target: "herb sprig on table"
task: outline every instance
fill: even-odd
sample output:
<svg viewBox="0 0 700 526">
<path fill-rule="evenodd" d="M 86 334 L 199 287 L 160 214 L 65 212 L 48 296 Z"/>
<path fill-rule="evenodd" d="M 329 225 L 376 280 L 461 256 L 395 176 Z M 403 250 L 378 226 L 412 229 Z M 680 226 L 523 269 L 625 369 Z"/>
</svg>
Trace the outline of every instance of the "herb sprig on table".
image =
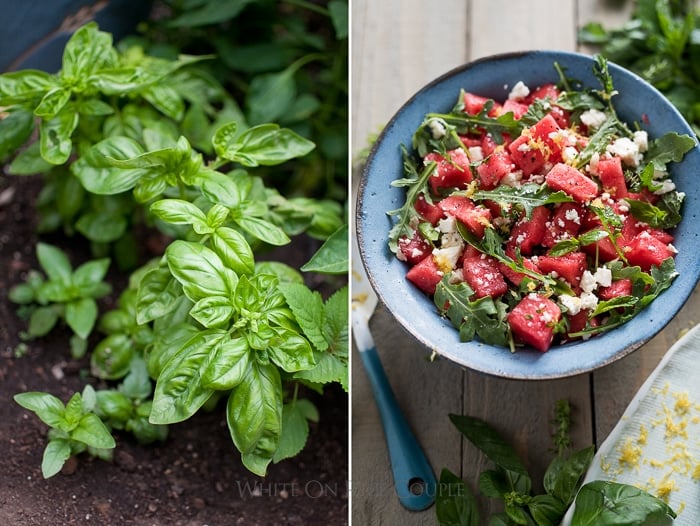
<svg viewBox="0 0 700 526">
<path fill-rule="evenodd" d="M 556 427 L 553 437 L 553 449 L 557 454 L 548 466 L 543 479 L 544 492 L 536 495 L 532 490 L 532 479 L 525 466 L 508 442 L 486 422 L 474 417 L 451 414 L 450 419 L 457 429 L 493 463 L 494 467 L 479 474 L 479 490 L 484 496 L 502 501 L 505 511 L 491 516 L 488 523 L 492 526 L 556 526 L 560 524 L 570 506 L 575 503 L 575 508 L 571 518 L 571 526 L 611 525 L 643 526 L 647 524 L 670 524 L 677 515 L 666 503 L 654 496 L 630 485 L 598 480 L 580 486 L 594 455 L 594 447 L 590 446 L 574 452 L 569 452 L 571 445 L 569 434 L 571 423 L 571 405 L 564 399 L 556 404 L 554 423 Z M 440 526 L 477 526 L 482 524 L 476 497 L 462 480 L 448 469 L 443 469 L 439 481 L 436 502 L 436 513 Z"/>
<path fill-rule="evenodd" d="M 700 133 L 700 10 L 692 0 L 638 0 L 629 20 L 620 27 L 607 29 L 597 22 L 591 22 L 583 26 L 579 32 L 579 42 L 598 47 L 599 52 L 609 60 L 633 71 L 659 89 L 678 109 L 687 119 L 696 133 Z"/>
</svg>

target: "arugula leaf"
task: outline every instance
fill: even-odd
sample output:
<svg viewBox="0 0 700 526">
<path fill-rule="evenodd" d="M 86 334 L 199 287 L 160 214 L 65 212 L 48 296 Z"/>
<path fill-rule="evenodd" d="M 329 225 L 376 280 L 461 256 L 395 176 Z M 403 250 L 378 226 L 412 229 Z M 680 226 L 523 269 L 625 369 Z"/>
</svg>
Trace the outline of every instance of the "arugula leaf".
<svg viewBox="0 0 700 526">
<path fill-rule="evenodd" d="M 553 191 L 547 184 L 526 183 L 518 187 L 514 187 L 501 185 L 492 190 L 478 190 L 469 195 L 474 201 L 483 200 L 493 200 L 500 203 L 516 205 L 522 208 L 525 212 L 527 218 L 530 218 L 534 209 L 538 207 L 550 204 L 569 202 L 574 202 L 572 198 L 562 191 Z"/>
<path fill-rule="evenodd" d="M 652 164 L 656 170 L 662 171 L 666 169 L 667 164 L 674 162 L 680 162 L 686 153 L 696 146 L 698 140 L 687 135 L 681 135 L 676 132 L 669 132 L 650 142 L 645 158 L 648 162 Z"/>
</svg>

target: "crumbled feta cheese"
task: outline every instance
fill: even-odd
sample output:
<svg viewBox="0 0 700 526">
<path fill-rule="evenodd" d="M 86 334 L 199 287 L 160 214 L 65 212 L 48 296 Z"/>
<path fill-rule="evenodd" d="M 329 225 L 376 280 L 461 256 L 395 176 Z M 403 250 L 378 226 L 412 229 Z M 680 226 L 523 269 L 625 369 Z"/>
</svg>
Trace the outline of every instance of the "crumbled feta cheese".
<svg viewBox="0 0 700 526">
<path fill-rule="evenodd" d="M 521 81 L 518 81 L 513 87 L 509 94 L 508 99 L 513 100 L 521 100 L 525 98 L 529 95 L 530 91 L 528 87 Z"/>
<path fill-rule="evenodd" d="M 571 295 L 565 294 L 559 295 L 559 300 L 571 315 L 575 315 L 579 313 L 581 309 L 581 302 L 579 297 Z"/>
<path fill-rule="evenodd" d="M 593 274 L 589 270 L 585 270 L 582 275 L 580 283 L 581 287 L 584 292 L 589 293 L 596 289 L 597 285 L 596 279 Z"/>
<path fill-rule="evenodd" d="M 596 176 L 598 172 L 597 167 L 598 169 L 598 163 L 600 159 L 600 156 L 598 152 L 595 152 L 591 157 L 589 162 L 586 166 L 586 171 L 591 174 Z"/>
<path fill-rule="evenodd" d="M 522 170 L 516 170 L 518 171 L 511 172 L 503 177 L 500 182 L 501 184 L 506 185 L 512 187 L 519 187 L 522 179 Z"/>
<path fill-rule="evenodd" d="M 634 131 L 633 138 L 633 142 L 637 145 L 640 152 L 645 152 L 648 148 L 648 135 L 646 131 L 642 130 Z"/>
<path fill-rule="evenodd" d="M 476 162 L 480 161 L 484 159 L 483 151 L 481 147 L 479 146 L 468 147 L 468 156 L 471 162 Z"/>
<path fill-rule="evenodd" d="M 599 110 L 595 109 L 589 109 L 582 113 L 580 117 L 581 122 L 585 125 L 590 129 L 596 129 L 603 125 L 607 119 L 607 115 L 603 112 Z"/>
<path fill-rule="evenodd" d="M 662 195 L 669 192 L 673 191 L 676 187 L 674 182 L 670 179 L 666 179 L 660 182 L 660 187 L 652 192 L 656 195 Z"/>
<path fill-rule="evenodd" d="M 571 146 L 566 146 L 562 152 L 562 156 L 563 160 L 567 163 L 570 163 L 577 158 L 578 153 L 577 149 Z"/>
<path fill-rule="evenodd" d="M 595 280 L 600 286 L 607 287 L 611 286 L 612 280 L 612 274 L 610 269 L 606 267 L 598 267 L 594 275 Z"/>
<path fill-rule="evenodd" d="M 458 260 L 462 253 L 462 246 L 451 246 L 449 247 L 433 249 L 433 256 L 436 264 L 441 271 L 445 273 L 452 271 L 456 266 Z"/>
<path fill-rule="evenodd" d="M 568 209 L 565 213 L 565 219 L 579 225 L 581 224 L 581 218 L 579 212 L 575 209 Z"/>
<path fill-rule="evenodd" d="M 606 151 L 613 155 L 620 157 L 623 162 L 624 163 L 631 166 L 638 166 L 642 159 L 642 153 L 640 152 L 639 145 L 634 142 L 630 139 L 626 137 L 622 137 L 617 139 L 611 144 L 607 146 Z"/>
<path fill-rule="evenodd" d="M 431 132 L 432 138 L 438 140 L 445 136 L 446 132 L 446 128 L 443 122 L 439 119 L 433 119 L 435 118 L 429 120 L 427 124 Z"/>
</svg>

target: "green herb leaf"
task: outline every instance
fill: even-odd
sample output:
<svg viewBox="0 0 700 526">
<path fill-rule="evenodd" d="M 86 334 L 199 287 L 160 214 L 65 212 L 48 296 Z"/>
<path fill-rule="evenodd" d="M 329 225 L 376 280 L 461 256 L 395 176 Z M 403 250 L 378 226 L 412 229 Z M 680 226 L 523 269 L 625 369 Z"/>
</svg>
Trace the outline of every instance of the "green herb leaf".
<svg viewBox="0 0 700 526">
<path fill-rule="evenodd" d="M 301 267 L 301 270 L 305 272 L 317 272 L 325 274 L 342 274 L 347 273 L 349 267 L 348 244 L 348 225 L 343 225 L 330 236 L 308 262 Z"/>
<path fill-rule="evenodd" d="M 60 472 L 66 462 L 71 455 L 71 449 L 70 442 L 67 440 L 59 438 L 54 439 L 49 441 L 44 451 L 41 467 L 43 476 L 45 479 L 53 476 Z"/>
<path fill-rule="evenodd" d="M 306 444 L 309 432 L 308 418 L 318 420 L 318 412 L 314 405 L 309 401 L 305 399 L 300 399 L 283 405 L 281 431 L 278 447 L 273 457 L 273 462 L 277 463 L 284 459 L 293 457 L 300 453 Z"/>
<path fill-rule="evenodd" d="M 217 346 L 210 361 L 202 375 L 202 381 L 205 387 L 218 390 L 229 390 L 235 388 L 242 380 L 248 369 L 250 357 L 250 348 L 245 338 L 239 337 L 223 341 L 221 345 Z"/>
<path fill-rule="evenodd" d="M 191 242 L 176 240 L 167 247 L 166 254 L 167 262 L 171 273 L 181 284 L 187 297 L 194 302 L 210 296 L 229 296 L 235 289 L 237 281 L 236 275 L 225 266 L 217 254 L 203 245 Z"/>
<path fill-rule="evenodd" d="M 90 334 L 98 317 L 98 308 L 94 299 L 90 298 L 84 298 L 67 303 L 66 307 L 65 316 L 66 322 L 73 332 L 81 338 L 86 339 Z"/>
<path fill-rule="evenodd" d="M 635 487 L 608 481 L 594 481 L 582 486 L 576 498 L 574 512 L 572 518 L 572 526 L 591 526 L 599 524 L 606 524 L 618 526 L 634 526 L 651 523 L 661 525 L 666 524 L 670 525 L 676 516 L 675 512 L 665 503 L 659 499 Z"/>
<path fill-rule="evenodd" d="M 236 230 L 228 227 L 220 227 L 215 230 L 211 237 L 212 248 L 219 256 L 224 264 L 239 275 L 250 274 L 254 271 L 255 263 L 253 251 L 244 236 Z"/>
<path fill-rule="evenodd" d="M 479 526 L 481 521 L 477 503 L 475 497 L 467 486 L 462 480 L 447 469 L 443 469 L 440 475 L 436 500 L 436 515 L 440 526 Z"/>
<path fill-rule="evenodd" d="M 76 161 L 71 166 L 72 172 L 78 177 L 85 188 L 92 193 L 108 195 L 117 194 L 132 189 L 136 184 L 146 173 L 146 168 L 125 169 L 114 165 L 110 160 L 131 159 L 143 153 L 143 149 L 136 141 L 123 137 L 112 137 L 104 140 L 92 146 Z"/>
<path fill-rule="evenodd" d="M 306 155 L 315 147 L 314 143 L 302 137 L 289 129 L 281 128 L 276 124 L 262 124 L 245 130 L 232 141 L 231 134 L 231 126 L 220 128 L 214 139 L 214 144 L 220 157 L 236 162 L 248 167 L 269 166 L 280 164 L 285 161 Z"/>
</svg>

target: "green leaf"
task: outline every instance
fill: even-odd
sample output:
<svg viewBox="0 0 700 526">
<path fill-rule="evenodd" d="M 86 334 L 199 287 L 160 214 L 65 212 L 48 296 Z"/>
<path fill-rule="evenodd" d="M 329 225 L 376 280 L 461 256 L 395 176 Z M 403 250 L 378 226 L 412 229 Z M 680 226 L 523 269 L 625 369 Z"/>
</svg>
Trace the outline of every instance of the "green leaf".
<svg viewBox="0 0 700 526">
<path fill-rule="evenodd" d="M 251 235 L 271 245 L 278 246 L 282 246 L 288 244 L 290 240 L 286 233 L 280 228 L 270 222 L 260 218 L 251 216 L 246 216 L 242 213 L 236 213 L 233 219 L 242 229 Z"/>
<path fill-rule="evenodd" d="M 276 463 L 284 459 L 294 457 L 300 453 L 306 444 L 309 432 L 309 425 L 303 409 L 299 404 L 302 400 L 284 404 L 282 412 L 281 432 L 278 447 L 273 456 L 273 462 Z"/>
<path fill-rule="evenodd" d="M 221 23 L 234 18 L 253 0 L 228 0 L 224 2 L 205 2 L 192 9 L 187 10 L 180 15 L 167 22 L 167 25 L 174 27 L 196 27 L 206 25 Z"/>
<path fill-rule="evenodd" d="M 70 282 L 73 271 L 69 260 L 65 253 L 55 246 L 40 242 L 36 246 L 36 253 L 38 261 L 50 280 L 66 283 Z"/>
<path fill-rule="evenodd" d="M 34 114 L 39 117 L 46 120 L 52 119 L 57 116 L 60 111 L 64 108 L 70 99 L 71 95 L 71 90 L 64 88 L 53 88 L 46 93 L 38 106 L 34 109 Z"/>
<path fill-rule="evenodd" d="M 637 526 L 641 524 L 653 524 L 659 526 L 672 524 L 676 514 L 666 503 L 636 487 L 609 481 L 594 481 L 583 485 L 576 497 L 574 511 L 571 522 L 572 526 L 592 526 L 603 524 L 614 526 Z"/>
<path fill-rule="evenodd" d="M 236 289 L 237 277 L 231 270 L 227 269 L 217 254 L 210 249 L 200 244 L 177 240 L 168 246 L 166 253 L 167 263 L 173 276 L 182 284 L 184 292 L 191 300 L 195 302 L 209 296 L 229 296 Z"/>
<path fill-rule="evenodd" d="M 479 526 L 481 523 L 478 505 L 474 496 L 469 488 L 462 480 L 447 469 L 443 469 L 440 475 L 437 491 L 436 500 L 436 514 L 438 522 L 440 526 Z"/>
<path fill-rule="evenodd" d="M 202 210 L 195 205 L 187 201 L 179 199 L 161 199 L 151 205 L 150 210 L 158 217 L 167 223 L 176 224 L 187 224 L 196 225 L 201 229 L 207 229 L 208 225 L 206 216 Z M 210 233 L 213 230 L 209 229 Z"/>
<path fill-rule="evenodd" d="M 349 25 L 348 20 L 348 2 L 343 0 L 330 0 L 328 4 L 328 8 L 335 31 L 337 40 L 341 40 L 347 38 Z"/>
<path fill-rule="evenodd" d="M 60 472 L 66 461 L 71 455 L 71 450 L 70 441 L 60 438 L 56 438 L 49 441 L 44 451 L 41 468 L 42 470 L 42 474 L 45 479 L 53 476 Z"/>
<path fill-rule="evenodd" d="M 81 442 L 91 447 L 102 449 L 113 449 L 116 445 L 114 439 L 106 426 L 96 414 L 92 413 L 88 413 L 82 417 L 79 424 L 70 434 L 71 439 Z"/>
<path fill-rule="evenodd" d="M 524 465 L 510 445 L 505 442 L 499 434 L 484 421 L 472 416 L 450 414 L 449 417 L 451 421 L 460 432 L 475 446 L 479 449 L 493 462 L 498 466 L 506 470 L 522 475 L 527 475 L 527 471 Z"/>
<path fill-rule="evenodd" d="M 253 124 L 276 122 L 292 107 L 297 95 L 297 89 L 294 76 L 298 68 L 293 64 L 280 72 L 263 74 L 253 77 L 247 94 L 246 103 L 248 110 L 249 121 Z"/>
<path fill-rule="evenodd" d="M 109 335 L 98 343 L 93 350 L 90 357 L 91 369 L 92 375 L 98 378 L 110 380 L 123 378 L 129 372 L 135 351 L 133 342 L 130 337 L 122 333 L 118 333 Z"/>
<path fill-rule="evenodd" d="M 233 338 L 225 341 L 215 349 L 212 357 L 206 369 L 202 375 L 202 382 L 205 387 L 217 390 L 227 390 L 232 389 L 240 383 L 247 372 L 250 356 L 250 348 L 247 342 L 246 338 Z"/>
<path fill-rule="evenodd" d="M 565 461 L 561 465 L 557 473 L 551 493 L 561 501 L 568 507 L 575 497 L 578 487 L 592 460 L 595 452 L 594 445 L 573 454 Z"/>
<path fill-rule="evenodd" d="M 219 140 L 217 154 L 221 157 L 241 164 L 248 167 L 269 166 L 280 164 L 285 161 L 306 155 L 315 147 L 314 143 L 302 137 L 289 129 L 281 128 L 276 124 L 263 124 L 247 129 L 232 142 L 228 134 L 229 128 L 219 129 L 224 137 Z"/>
<path fill-rule="evenodd" d="M 311 369 L 300 371 L 294 374 L 294 379 L 305 380 L 317 384 L 324 384 L 334 382 L 339 382 L 346 392 L 349 386 L 348 377 L 348 368 L 347 357 L 326 352 L 314 352 L 316 365 Z"/>
<path fill-rule="evenodd" d="M 152 393 L 153 389 L 145 360 L 140 356 L 136 355 L 132 360 L 129 367 L 129 373 L 118 388 L 119 392 L 134 400 L 143 400 L 149 397 Z"/>
<path fill-rule="evenodd" d="M 545 495 L 534 495 L 528 504 L 528 508 L 537 526 L 559 526 L 563 518 L 568 506 L 563 503 L 554 496 L 545 494 Z"/>
<path fill-rule="evenodd" d="M 242 381 L 233 391 L 229 397 L 227 405 L 227 421 L 233 442 L 241 453 L 244 466 L 256 474 L 264 477 L 268 465 L 273 458 L 280 440 L 282 421 L 282 388 L 279 372 L 274 364 L 261 364 L 253 360 Z"/>
<path fill-rule="evenodd" d="M 234 229 L 226 227 L 218 227 L 211 237 L 212 249 L 218 254 L 225 265 L 239 275 L 250 274 L 254 271 L 255 263 L 253 251 L 244 236 Z"/>
<path fill-rule="evenodd" d="M 343 225 L 326 240 L 320 248 L 308 262 L 301 267 L 301 270 L 305 272 L 316 272 L 326 274 L 344 274 L 348 272 L 349 265 L 348 244 L 348 225 Z"/>
<path fill-rule="evenodd" d="M 54 428 L 63 422 L 65 409 L 64 403 L 60 399 L 55 396 L 45 392 L 27 392 L 14 395 L 15 402 L 24 408 L 33 412 L 47 425 Z"/>
<path fill-rule="evenodd" d="M 285 298 L 305 336 L 309 339 L 316 349 L 324 351 L 328 348 L 329 344 L 323 332 L 325 314 L 323 298 L 319 292 L 310 290 L 305 284 L 289 283 L 280 283 L 279 288 Z"/>
<path fill-rule="evenodd" d="M 150 84 L 144 89 L 140 90 L 140 94 L 157 109 L 166 116 L 178 122 L 183 119 L 185 112 L 185 103 L 176 88 L 164 83 Z"/>
<path fill-rule="evenodd" d="M 238 124 L 234 121 L 225 124 L 219 127 L 212 138 L 212 145 L 217 156 L 224 159 L 228 159 L 227 154 L 228 150 L 235 149 L 235 140 L 238 134 Z"/>
<path fill-rule="evenodd" d="M 137 323 L 142 324 L 152 321 L 165 315 L 170 312 L 176 307 L 177 301 L 182 295 L 182 289 L 180 283 L 174 279 L 167 266 L 160 266 L 151 270 L 144 275 L 139 284 L 137 296 Z"/>
<path fill-rule="evenodd" d="M 106 275 L 110 262 L 110 258 L 101 258 L 103 259 L 89 261 L 79 266 L 72 275 L 71 281 L 73 285 L 77 287 L 83 296 L 91 296 L 96 289 L 96 285 L 100 284 Z"/>
<path fill-rule="evenodd" d="M 42 121 L 40 125 L 40 150 L 42 158 L 49 163 L 55 165 L 61 165 L 67 162 L 71 154 L 73 148 L 72 137 L 73 132 L 78 127 L 79 115 L 69 108 L 65 108 L 52 119 Z"/>
<path fill-rule="evenodd" d="M 470 197 L 474 200 L 494 200 L 500 203 L 512 204 L 520 206 L 525 212 L 527 218 L 531 217 L 532 211 L 538 207 L 550 204 L 569 202 L 574 200 L 563 192 L 559 191 L 554 192 L 546 184 L 526 183 L 518 187 L 512 187 L 505 185 L 501 185 L 493 190 L 479 190 Z"/>
<path fill-rule="evenodd" d="M 48 172 L 53 165 L 45 160 L 41 155 L 40 146 L 40 142 L 38 141 L 32 143 L 25 149 L 20 152 L 14 159 L 8 168 L 9 175 L 31 175 Z"/>
<path fill-rule="evenodd" d="M 10 106 L 16 104 L 34 105 L 40 99 L 51 89 L 58 86 L 58 82 L 55 76 L 43 71 L 27 69 L 14 72 L 8 72 L 0 75 L 0 106 Z"/>
<path fill-rule="evenodd" d="M 141 178 L 146 174 L 147 170 L 142 168 L 126 169 L 114 165 L 110 160 L 121 159 L 131 159 L 143 153 L 143 148 L 133 139 L 118 136 L 104 139 L 87 150 L 80 158 L 71 165 L 72 172 L 79 178 L 85 189 L 93 193 L 107 195 L 116 194 L 132 189 Z"/>
<path fill-rule="evenodd" d="M 221 296 L 211 296 L 203 298 L 196 302 L 190 311 L 191 316 L 205 327 L 210 328 L 218 328 L 227 326 L 229 321 L 234 314 L 234 310 L 229 297 Z"/>
<path fill-rule="evenodd" d="M 237 184 L 229 177 L 216 171 L 208 169 L 202 169 L 199 173 L 199 179 L 198 183 L 201 188 L 202 193 L 213 203 L 218 203 L 233 209 L 239 206 L 242 199 L 240 190 Z"/>
<path fill-rule="evenodd" d="M 184 344 L 166 364 L 158 377 L 155 389 L 152 409 L 149 421 L 153 424 L 166 424 L 184 421 L 194 414 L 214 393 L 213 389 L 205 387 L 202 381 L 202 375 L 206 369 L 211 356 L 228 335 L 226 331 L 208 329 L 199 332 Z"/>
<path fill-rule="evenodd" d="M 75 228 L 87 238 L 92 241 L 99 243 L 111 243 L 116 241 L 124 235 L 127 229 L 127 221 L 125 217 L 97 212 L 89 212 L 80 216 L 75 224 Z"/>
<path fill-rule="evenodd" d="M 75 83 L 88 77 L 100 69 L 116 63 L 116 56 L 112 46 L 112 37 L 110 33 L 99 31 L 96 22 L 89 22 L 81 27 L 74 33 L 66 44 L 63 54 L 61 77 L 68 83 Z"/>
<path fill-rule="evenodd" d="M 154 341 L 150 346 L 147 358 L 148 374 L 154 378 L 158 378 L 162 372 L 165 366 L 170 360 L 188 341 L 196 336 L 201 330 L 188 323 L 178 323 L 174 325 L 168 324 L 168 331 L 156 331 Z"/>
<path fill-rule="evenodd" d="M 287 372 L 293 373 L 299 371 L 312 369 L 315 365 L 315 360 L 313 351 L 311 346 L 307 340 L 297 333 L 289 329 L 281 327 L 274 327 L 273 330 L 275 334 L 273 338 L 269 341 L 267 350 L 271 360 L 282 369 Z"/>
<path fill-rule="evenodd" d="M 28 335 L 31 338 L 35 338 L 43 336 L 49 333 L 56 324 L 59 318 L 59 312 L 55 306 L 44 306 L 38 308 L 32 312 L 29 322 Z"/>
<path fill-rule="evenodd" d="M 30 137 L 34 128 L 34 119 L 31 112 L 21 108 L 17 108 L 9 111 L 6 117 L 0 120 L 0 161 L 3 161 L 16 152 Z"/>
<path fill-rule="evenodd" d="M 66 322 L 76 335 L 86 340 L 91 332 L 97 319 L 98 313 L 98 308 L 94 299 L 90 298 L 84 298 L 71 302 L 66 305 L 65 317 Z"/>
</svg>

